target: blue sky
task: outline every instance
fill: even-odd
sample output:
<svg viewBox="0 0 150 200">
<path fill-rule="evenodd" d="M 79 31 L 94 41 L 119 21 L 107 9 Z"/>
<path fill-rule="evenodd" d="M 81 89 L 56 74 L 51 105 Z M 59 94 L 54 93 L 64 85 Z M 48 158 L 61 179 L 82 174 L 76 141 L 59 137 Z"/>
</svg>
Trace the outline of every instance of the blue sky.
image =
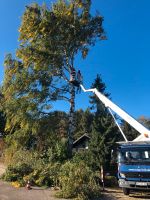
<svg viewBox="0 0 150 200">
<path fill-rule="evenodd" d="M 149 104 L 150 100 L 150 25 L 150 0 L 93 0 L 92 7 L 92 13 L 98 10 L 104 18 L 104 28 L 107 34 L 108 40 L 102 41 L 92 48 L 86 60 L 77 59 L 76 64 L 77 68 L 80 68 L 84 77 L 84 85 L 87 89 L 90 87 L 97 74 L 101 74 L 103 80 L 107 86 L 107 90 L 111 95 L 113 101 L 119 106 L 136 118 L 143 115 L 150 118 L 150 108 Z M 0 64 L 1 68 L 0 73 L 0 83 L 3 79 L 3 66 L 4 56 L 9 52 L 14 53 L 18 45 L 18 31 L 21 21 L 21 17 L 24 11 L 25 6 L 33 2 L 32 0 L 0 0 Z M 80 93 L 82 94 L 77 95 L 76 102 L 76 109 L 82 108 L 85 109 L 88 105 L 89 98 L 87 94 Z M 59 102 L 55 105 L 54 109 L 59 110 L 59 109 L 69 111 L 69 106 L 67 103 Z M 38 4 L 42 4 L 43 0 L 37 0 Z M 45 2 L 49 5 L 51 1 L 46 0 Z"/>
</svg>

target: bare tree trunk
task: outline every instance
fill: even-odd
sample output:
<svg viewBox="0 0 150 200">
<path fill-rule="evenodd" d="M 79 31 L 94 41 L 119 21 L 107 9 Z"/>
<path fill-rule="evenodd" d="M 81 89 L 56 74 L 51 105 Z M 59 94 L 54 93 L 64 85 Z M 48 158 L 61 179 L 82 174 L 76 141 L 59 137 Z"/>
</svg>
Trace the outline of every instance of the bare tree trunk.
<svg viewBox="0 0 150 200">
<path fill-rule="evenodd" d="M 102 164 L 101 167 L 101 177 L 103 192 L 104 190 L 104 186 L 105 188 L 104 181 L 104 169 Z"/>
<path fill-rule="evenodd" d="M 68 138 L 68 156 L 71 157 L 72 157 L 73 140 L 73 136 L 75 128 L 75 120 L 74 116 L 75 112 L 75 86 L 72 84 L 71 83 L 70 90 L 71 97 L 70 100 L 70 104 L 69 119 L 69 123 Z"/>
</svg>

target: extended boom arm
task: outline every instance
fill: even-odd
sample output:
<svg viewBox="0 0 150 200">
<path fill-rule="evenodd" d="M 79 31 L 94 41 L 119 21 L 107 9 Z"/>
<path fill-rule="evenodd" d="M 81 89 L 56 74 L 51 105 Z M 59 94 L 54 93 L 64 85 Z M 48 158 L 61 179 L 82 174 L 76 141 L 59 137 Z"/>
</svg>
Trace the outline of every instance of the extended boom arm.
<svg viewBox="0 0 150 200">
<path fill-rule="evenodd" d="M 104 105 L 112 110 L 117 114 L 123 119 L 127 122 L 141 134 L 141 135 L 137 137 L 134 141 L 150 141 L 150 131 L 137 121 L 123 110 L 120 108 L 110 100 L 101 93 L 95 88 L 94 89 L 90 89 L 86 90 L 83 86 L 84 85 L 80 85 L 83 91 L 86 92 L 92 92 L 101 100 Z"/>
</svg>

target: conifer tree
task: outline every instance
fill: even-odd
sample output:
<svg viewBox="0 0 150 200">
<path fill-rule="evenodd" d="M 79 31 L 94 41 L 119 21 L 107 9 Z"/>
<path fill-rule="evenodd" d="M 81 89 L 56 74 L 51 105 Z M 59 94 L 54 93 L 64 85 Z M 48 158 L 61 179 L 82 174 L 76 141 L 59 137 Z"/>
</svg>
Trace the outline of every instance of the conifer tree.
<svg viewBox="0 0 150 200">
<path fill-rule="evenodd" d="M 85 111 L 81 110 L 76 111 L 75 116 L 76 127 L 75 132 L 75 139 L 76 139 L 83 135 L 84 134 L 86 134 L 90 136 L 92 128 L 93 117 L 93 113 L 91 113 L 89 108 L 88 107 Z"/>
<path fill-rule="evenodd" d="M 99 99 L 94 95 L 90 97 L 91 99 L 90 103 L 92 104 L 91 108 L 95 110 L 95 114 L 93 122 L 92 133 L 91 141 L 90 144 L 89 149 L 92 163 L 95 167 L 103 172 L 107 165 L 107 170 L 110 163 L 110 157 L 112 148 L 114 148 L 118 135 L 118 128 L 116 127 L 111 115 L 110 115 L 108 111 Z M 97 74 L 97 76 L 93 84 L 92 83 L 92 88 L 96 88 L 102 93 L 107 96 L 109 96 L 109 95 L 106 91 L 106 87 L 102 80 L 101 76 Z"/>
<path fill-rule="evenodd" d="M 122 129 L 123 131 L 126 136 L 128 141 L 132 141 L 133 140 L 137 137 L 139 136 L 139 132 L 136 130 L 129 124 L 123 120 L 122 121 L 122 125 L 121 123 Z M 138 122 L 142 124 L 149 129 L 150 129 L 150 120 L 147 118 L 143 116 L 141 116 L 141 117 L 137 119 Z"/>
<path fill-rule="evenodd" d="M 122 121 L 121 127 L 123 131 L 123 132 L 127 138 L 128 141 L 131 141 L 135 139 L 139 134 L 132 126 L 123 120 Z"/>
<path fill-rule="evenodd" d="M 103 104 L 97 97 L 95 94 L 91 95 L 90 98 L 91 110 L 96 110 L 94 111 L 99 113 L 104 111 L 105 110 L 105 106 Z M 102 80 L 101 75 L 97 74 L 96 79 L 95 79 L 93 84 L 92 84 L 91 88 L 95 88 L 107 97 L 109 97 L 109 93 L 106 92 L 106 86 L 104 82 Z"/>
</svg>

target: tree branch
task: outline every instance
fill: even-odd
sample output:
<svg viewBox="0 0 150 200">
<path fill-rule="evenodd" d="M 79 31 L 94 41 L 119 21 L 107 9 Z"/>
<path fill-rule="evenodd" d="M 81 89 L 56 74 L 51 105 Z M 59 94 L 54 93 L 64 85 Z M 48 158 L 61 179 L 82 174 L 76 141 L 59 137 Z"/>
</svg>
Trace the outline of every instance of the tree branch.
<svg viewBox="0 0 150 200">
<path fill-rule="evenodd" d="M 58 96 L 56 100 L 64 100 L 68 102 L 70 102 L 70 99 L 68 97 L 62 96 Z"/>
<path fill-rule="evenodd" d="M 65 81 L 69 83 L 69 80 L 65 74 L 63 72 L 62 77 L 63 77 Z"/>
<path fill-rule="evenodd" d="M 65 92 L 69 92 L 69 90 L 65 89 L 58 88 L 54 86 L 50 86 L 53 88 L 60 91 Z"/>
<path fill-rule="evenodd" d="M 47 113 L 42 111 L 38 111 L 42 114 L 47 115 L 51 115 L 51 111 L 50 113 Z"/>
</svg>

